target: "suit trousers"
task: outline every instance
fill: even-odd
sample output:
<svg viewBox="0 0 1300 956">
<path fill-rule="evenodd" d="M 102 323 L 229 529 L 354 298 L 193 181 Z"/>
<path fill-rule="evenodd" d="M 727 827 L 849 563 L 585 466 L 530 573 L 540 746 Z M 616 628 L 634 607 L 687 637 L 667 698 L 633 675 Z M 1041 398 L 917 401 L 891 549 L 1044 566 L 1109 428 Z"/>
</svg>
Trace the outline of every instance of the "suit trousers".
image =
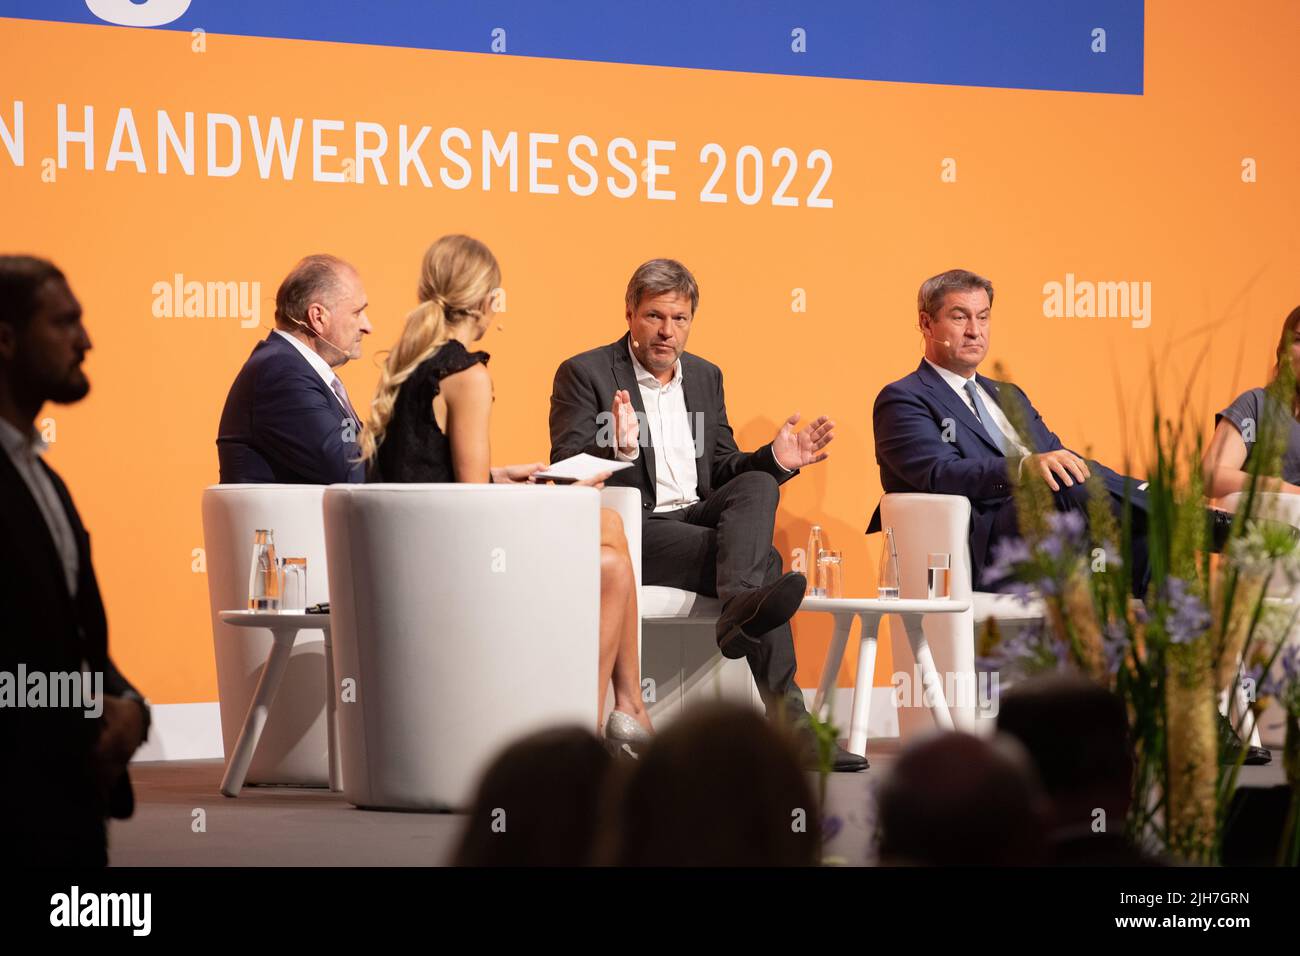
<svg viewBox="0 0 1300 956">
<path fill-rule="evenodd" d="M 1147 549 L 1147 514 L 1143 508 L 1133 507 L 1131 511 L 1132 531 L 1132 565 L 1130 572 L 1132 594 L 1139 597 L 1145 596 L 1150 576 Z M 976 586 L 982 590 L 999 590 L 1007 581 L 985 580 L 984 569 L 992 558 L 994 547 L 999 540 L 1020 537 L 1018 517 L 1013 498 L 1008 498 L 997 510 L 992 526 L 989 541 L 989 552 L 979 566 L 980 580 Z M 1063 486 L 1053 494 L 1053 502 L 1057 511 L 1078 513 L 1088 527 L 1088 493 L 1085 485 Z M 1112 491 L 1109 495 L 1110 508 L 1118 524 L 1122 520 L 1124 500 Z"/>
<path fill-rule="evenodd" d="M 772 543 L 779 494 L 776 480 L 766 472 L 750 471 L 737 476 L 701 500 L 677 511 L 647 514 L 643 523 L 643 579 L 645 584 L 681 588 L 725 601 L 746 589 L 757 588 L 776 580 L 783 572 L 782 558 Z M 776 717 L 783 706 L 787 717 L 794 720 L 806 712 L 801 691 L 794 684 L 796 664 L 791 627 L 787 622 L 761 636 L 758 646 L 751 649 L 746 657 L 769 717 Z"/>
</svg>

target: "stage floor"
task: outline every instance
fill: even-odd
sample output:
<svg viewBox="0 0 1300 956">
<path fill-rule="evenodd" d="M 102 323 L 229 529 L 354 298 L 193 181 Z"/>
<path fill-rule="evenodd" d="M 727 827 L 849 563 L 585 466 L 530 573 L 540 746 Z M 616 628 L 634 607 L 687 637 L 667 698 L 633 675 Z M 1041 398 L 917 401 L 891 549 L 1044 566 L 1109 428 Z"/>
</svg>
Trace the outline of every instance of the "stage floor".
<svg viewBox="0 0 1300 956">
<path fill-rule="evenodd" d="M 465 815 L 359 811 L 340 796 L 323 790 L 277 787 L 247 787 L 238 799 L 225 798 L 218 793 L 223 766 L 219 760 L 134 763 L 131 771 L 137 799 L 136 813 L 129 821 L 113 821 L 110 831 L 110 859 L 113 866 L 443 866 L 456 845 Z M 874 813 L 872 790 L 896 754 L 896 741 L 882 741 L 869 745 L 870 769 L 862 773 L 829 775 L 827 807 L 841 821 L 826 847 L 829 856 L 846 865 L 870 864 Z M 1243 767 L 1240 782 L 1244 786 L 1270 786 L 1284 782 L 1279 753 L 1268 767 Z M 195 820 L 202 818 L 205 830 L 195 833 Z"/>
</svg>

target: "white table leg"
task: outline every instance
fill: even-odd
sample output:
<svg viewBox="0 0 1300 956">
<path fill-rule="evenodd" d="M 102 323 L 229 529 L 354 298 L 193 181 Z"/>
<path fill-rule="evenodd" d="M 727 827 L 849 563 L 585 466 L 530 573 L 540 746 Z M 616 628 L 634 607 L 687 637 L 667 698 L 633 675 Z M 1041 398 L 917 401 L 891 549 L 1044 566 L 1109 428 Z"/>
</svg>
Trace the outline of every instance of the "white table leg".
<svg viewBox="0 0 1300 956">
<path fill-rule="evenodd" d="M 259 680 L 242 728 L 226 769 L 220 788 L 221 793 L 229 797 L 237 797 L 242 787 L 270 710 L 291 655 L 298 631 L 294 628 L 272 628 L 273 644 Z"/>
<path fill-rule="evenodd" d="M 828 701 L 836 682 L 854 617 L 850 612 L 843 614 L 834 614 L 834 629 L 813 707 L 813 713 L 820 715 L 823 707 Z"/>
<path fill-rule="evenodd" d="M 900 615 L 919 671 L 923 690 L 923 699 L 927 702 L 937 726 L 945 730 L 955 730 L 954 725 L 943 690 L 943 682 L 938 672 L 925 636 L 921 618 L 916 615 Z"/>
<path fill-rule="evenodd" d="M 877 646 L 877 638 L 880 615 L 861 612 L 858 616 L 860 621 L 860 643 L 853 699 L 848 748 L 851 752 L 865 757 L 871 696 L 873 688 Z"/>
<path fill-rule="evenodd" d="M 336 792 L 342 792 L 341 771 L 339 756 L 337 705 L 339 689 L 337 684 L 332 653 L 331 633 L 329 629 L 323 629 L 326 670 L 326 708 L 328 751 L 328 770 L 329 790 Z"/>
</svg>

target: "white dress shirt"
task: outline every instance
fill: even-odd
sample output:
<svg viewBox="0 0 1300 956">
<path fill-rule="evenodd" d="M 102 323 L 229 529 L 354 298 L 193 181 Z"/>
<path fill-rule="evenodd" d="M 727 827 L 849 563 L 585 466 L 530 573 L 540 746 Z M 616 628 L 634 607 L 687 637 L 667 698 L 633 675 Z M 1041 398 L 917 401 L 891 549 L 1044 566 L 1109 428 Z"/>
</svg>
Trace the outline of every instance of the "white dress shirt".
<svg viewBox="0 0 1300 956">
<path fill-rule="evenodd" d="M 641 365 L 629 343 L 628 349 L 646 412 L 646 422 L 651 435 L 641 437 L 640 441 L 650 440 L 655 452 L 656 480 L 656 512 L 674 511 L 698 501 L 698 478 L 695 466 L 696 451 L 682 388 L 683 374 L 680 358 L 675 364 L 673 378 L 666 384 L 661 383 L 656 376 Z M 631 454 L 625 454 L 616 447 L 615 454 L 618 461 L 635 462 L 639 457 L 639 444 Z M 792 472 L 778 461 L 772 449 L 773 458 L 781 472 Z"/>
<path fill-rule="evenodd" d="M 695 447 L 682 387 L 683 372 L 680 360 L 675 363 L 673 378 L 666 384 L 660 382 L 656 376 L 641 365 L 629 346 L 629 351 L 645 410 L 649 436 L 642 436 L 641 441 L 650 440 L 655 456 L 656 480 L 656 512 L 676 511 L 699 500 Z M 616 457 L 622 461 L 637 461 L 640 449 L 638 445 L 629 456 L 616 448 Z"/>
<path fill-rule="evenodd" d="M 336 373 L 320 355 L 294 336 L 278 328 L 273 330 L 293 345 L 308 362 L 331 391 L 342 408 L 351 414 L 351 410 L 344 405 L 333 386 L 333 382 L 337 379 Z"/>
<path fill-rule="evenodd" d="M 70 521 L 51 478 L 39 461 L 40 457 L 49 447 L 34 429 L 26 436 L 6 420 L 0 419 L 0 444 L 29 489 L 40 510 L 60 557 L 70 595 L 76 597 L 79 566 L 76 542 Z"/>
<path fill-rule="evenodd" d="M 988 393 L 979 383 L 974 374 L 967 378 L 935 364 L 925 357 L 925 360 L 955 392 L 978 419 L 983 417 L 974 407 L 966 390 L 966 383 L 973 382 L 989 417 L 987 424 L 997 428 L 1019 452 L 1022 458 L 1031 454 L 1030 450 L 1025 447 L 995 398 Z"/>
</svg>

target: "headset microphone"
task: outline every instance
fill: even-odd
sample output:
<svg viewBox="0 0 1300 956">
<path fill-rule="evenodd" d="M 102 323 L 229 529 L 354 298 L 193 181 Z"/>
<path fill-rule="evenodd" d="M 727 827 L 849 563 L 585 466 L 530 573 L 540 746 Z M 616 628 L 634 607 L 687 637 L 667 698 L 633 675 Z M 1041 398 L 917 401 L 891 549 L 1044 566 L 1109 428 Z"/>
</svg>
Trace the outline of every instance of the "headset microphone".
<svg viewBox="0 0 1300 956">
<path fill-rule="evenodd" d="M 292 320 L 313 336 L 330 345 L 345 356 L 350 357 L 351 350 L 342 348 L 330 340 L 325 338 L 299 319 Z"/>
</svg>

